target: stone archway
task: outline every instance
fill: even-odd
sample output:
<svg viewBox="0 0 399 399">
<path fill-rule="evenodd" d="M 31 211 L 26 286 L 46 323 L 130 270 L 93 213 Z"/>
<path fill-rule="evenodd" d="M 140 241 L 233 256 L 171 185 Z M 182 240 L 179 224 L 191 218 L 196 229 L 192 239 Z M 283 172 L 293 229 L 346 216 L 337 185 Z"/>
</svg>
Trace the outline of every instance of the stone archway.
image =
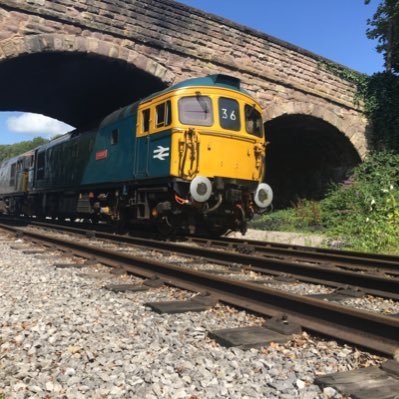
<svg viewBox="0 0 399 399">
<path fill-rule="evenodd" d="M 0 73 L 5 86 L 0 95 L 0 110 L 15 110 L 41 113 L 79 127 L 90 127 L 107 114 L 122 106 L 129 104 L 151 93 L 165 88 L 174 81 L 174 75 L 163 66 L 145 55 L 114 44 L 94 38 L 69 35 L 53 35 L 43 34 L 4 41 L 0 42 Z"/>
<path fill-rule="evenodd" d="M 279 208 L 290 206 L 300 199 L 322 199 L 332 183 L 339 183 L 347 178 L 354 166 L 361 162 L 361 155 L 351 139 L 357 133 L 351 131 L 351 126 L 347 125 L 332 113 L 307 104 L 298 104 L 282 110 L 266 110 L 267 119 L 265 125 L 267 139 L 270 143 L 267 149 L 266 170 L 265 180 L 272 185 L 275 192 L 275 205 Z"/>
</svg>

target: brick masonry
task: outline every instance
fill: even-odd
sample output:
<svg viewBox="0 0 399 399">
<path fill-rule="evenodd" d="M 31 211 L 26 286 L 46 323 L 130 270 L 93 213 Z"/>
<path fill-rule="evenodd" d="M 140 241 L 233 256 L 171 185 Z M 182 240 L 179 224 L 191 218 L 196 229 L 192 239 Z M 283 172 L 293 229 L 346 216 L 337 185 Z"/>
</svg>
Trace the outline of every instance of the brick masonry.
<svg viewBox="0 0 399 399">
<path fill-rule="evenodd" d="M 310 115 L 322 119 L 331 124 L 349 138 L 361 157 L 366 155 L 368 131 L 366 119 L 354 101 L 355 89 L 352 84 L 326 70 L 324 58 L 285 42 L 218 17 L 191 8 L 171 0 L 0 0 L 0 63 L 22 55 L 53 51 L 90 53 L 123 60 L 157 77 L 168 85 L 190 77 L 214 73 L 232 74 L 241 78 L 245 88 L 259 100 L 263 107 L 265 120 L 269 121 L 281 115 L 298 114 Z"/>
</svg>

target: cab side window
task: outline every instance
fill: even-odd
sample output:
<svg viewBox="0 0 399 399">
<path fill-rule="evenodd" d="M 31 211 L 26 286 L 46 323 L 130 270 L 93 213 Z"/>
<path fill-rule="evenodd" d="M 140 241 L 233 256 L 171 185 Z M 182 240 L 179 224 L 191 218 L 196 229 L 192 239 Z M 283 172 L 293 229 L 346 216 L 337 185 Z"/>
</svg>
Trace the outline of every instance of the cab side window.
<svg viewBox="0 0 399 399">
<path fill-rule="evenodd" d="M 36 176 L 37 180 L 40 180 L 44 179 L 45 165 L 45 153 L 44 151 L 40 153 L 38 153 L 37 162 L 37 172 Z"/>
<path fill-rule="evenodd" d="M 111 145 L 115 145 L 118 144 L 119 136 L 119 131 L 118 129 L 114 129 L 113 131 L 112 129 L 111 136 Z"/>
<path fill-rule="evenodd" d="M 171 104 L 170 100 L 160 104 L 156 106 L 156 128 L 167 126 L 171 124 Z"/>
<path fill-rule="evenodd" d="M 10 180 L 9 184 L 10 186 L 14 186 L 15 182 L 16 172 L 16 163 L 15 163 L 11 165 Z"/>
<path fill-rule="evenodd" d="M 147 133 L 149 132 L 150 124 L 150 109 L 146 109 L 142 111 L 142 131 L 143 133 Z"/>
</svg>

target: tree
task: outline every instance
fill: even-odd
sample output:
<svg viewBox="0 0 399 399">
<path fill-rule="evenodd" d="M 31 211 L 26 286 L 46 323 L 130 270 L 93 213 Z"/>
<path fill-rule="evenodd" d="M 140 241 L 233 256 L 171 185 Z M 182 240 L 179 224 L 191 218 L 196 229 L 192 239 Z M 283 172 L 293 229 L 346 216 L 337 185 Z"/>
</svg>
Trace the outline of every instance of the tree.
<svg viewBox="0 0 399 399">
<path fill-rule="evenodd" d="M 387 72 L 399 73 L 399 0 L 382 0 L 377 9 L 373 17 L 367 21 L 369 27 L 367 30 L 367 37 L 371 39 L 377 39 L 379 43 L 376 48 L 378 52 L 383 53 L 385 63 L 385 67 Z M 365 4 L 369 4 L 371 0 L 365 0 Z"/>
<path fill-rule="evenodd" d="M 37 147 L 48 142 L 48 140 L 40 137 L 36 137 L 31 141 L 26 141 L 14 144 L 8 145 L 0 145 L 0 163 L 4 160 L 8 159 L 21 154 Z"/>
</svg>

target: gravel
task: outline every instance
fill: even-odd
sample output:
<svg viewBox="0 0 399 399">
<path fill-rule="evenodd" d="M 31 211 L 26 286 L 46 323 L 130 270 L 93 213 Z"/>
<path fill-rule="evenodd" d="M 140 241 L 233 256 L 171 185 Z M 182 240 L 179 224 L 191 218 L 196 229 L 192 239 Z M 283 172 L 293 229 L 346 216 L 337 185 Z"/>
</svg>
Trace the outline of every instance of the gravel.
<svg viewBox="0 0 399 399">
<path fill-rule="evenodd" d="M 54 268 L 53 262 L 75 262 L 76 260 L 47 250 L 46 254 L 54 255 L 52 259 L 43 259 L 10 248 L 10 244 L 22 243 L 0 234 L 0 354 L 0 393 L 7 398 L 132 398 L 152 399 L 159 398 L 207 399 L 214 398 L 245 399 L 256 398 L 307 399 L 344 398 L 333 389 L 322 390 L 313 384 L 314 376 L 378 364 L 383 359 L 335 342 L 312 338 L 306 333 L 299 334 L 286 344 L 272 344 L 267 347 L 245 351 L 235 348 L 222 348 L 207 336 L 208 330 L 251 325 L 261 325 L 265 320 L 220 304 L 206 312 L 171 315 L 160 315 L 152 312 L 144 303 L 154 301 L 191 298 L 192 293 L 166 287 L 138 293 L 115 293 L 101 288 L 104 284 L 140 282 L 140 279 L 125 275 L 119 276 L 109 273 L 106 267 L 99 265 L 89 266 L 82 269 Z"/>
<path fill-rule="evenodd" d="M 388 299 L 384 299 L 379 297 L 375 297 L 367 295 L 367 296 L 359 298 L 350 298 L 340 301 L 340 304 L 377 313 L 381 313 L 389 316 L 393 314 L 399 314 L 399 302 Z"/>
<path fill-rule="evenodd" d="M 282 290 L 282 291 L 300 295 L 323 294 L 328 294 L 334 291 L 335 289 L 321 285 L 308 283 L 303 283 L 299 282 L 291 283 L 282 282 L 280 283 L 273 282 L 264 284 L 272 288 Z"/>
</svg>

